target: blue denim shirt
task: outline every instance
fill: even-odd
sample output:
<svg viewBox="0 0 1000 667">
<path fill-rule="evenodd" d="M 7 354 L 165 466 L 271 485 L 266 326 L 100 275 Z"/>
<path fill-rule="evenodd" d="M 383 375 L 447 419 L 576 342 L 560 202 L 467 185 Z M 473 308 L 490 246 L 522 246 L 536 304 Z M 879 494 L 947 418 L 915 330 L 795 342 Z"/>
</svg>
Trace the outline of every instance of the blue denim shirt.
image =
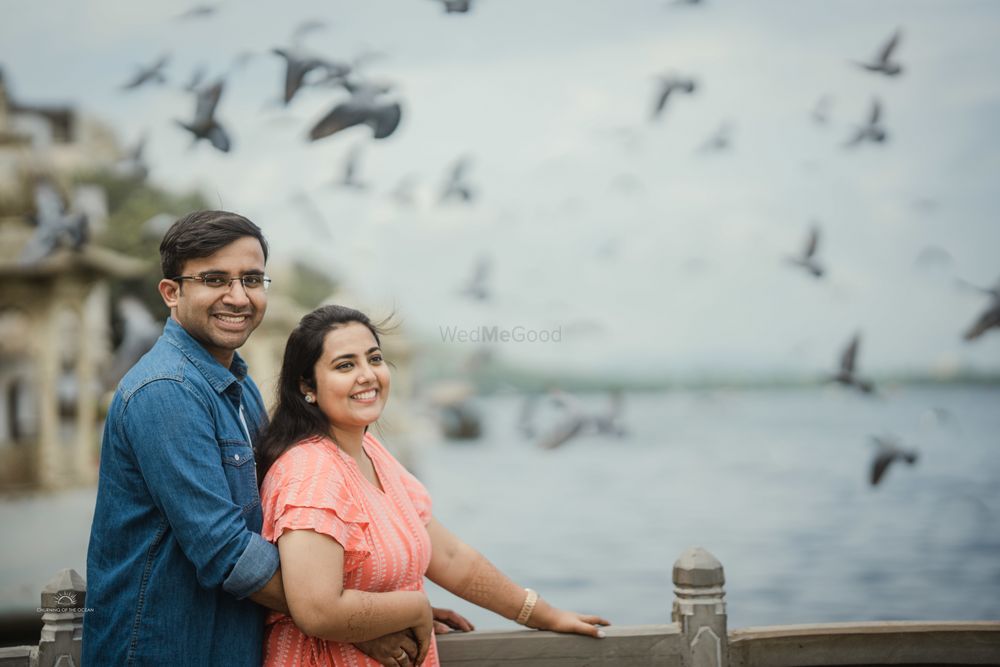
<svg viewBox="0 0 1000 667">
<path fill-rule="evenodd" d="M 98 493 L 87 559 L 87 594 L 83 636 L 84 665 L 261 665 L 264 609 L 245 597 L 261 589 L 278 569 L 277 548 L 260 537 L 262 519 L 252 443 L 266 422 L 266 414 L 259 391 L 247 374 L 246 363 L 236 354 L 229 370 L 222 366 L 172 318 L 156 344 L 122 379 L 107 414 L 102 445 Z M 242 404 L 246 425 L 239 419 Z"/>
</svg>

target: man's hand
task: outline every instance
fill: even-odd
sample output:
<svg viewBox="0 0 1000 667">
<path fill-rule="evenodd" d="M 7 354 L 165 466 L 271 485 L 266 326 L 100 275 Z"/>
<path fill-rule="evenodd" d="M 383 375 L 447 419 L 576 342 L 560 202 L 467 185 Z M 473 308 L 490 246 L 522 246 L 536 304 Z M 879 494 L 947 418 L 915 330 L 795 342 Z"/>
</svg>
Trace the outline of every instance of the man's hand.
<svg viewBox="0 0 1000 667">
<path fill-rule="evenodd" d="M 354 643 L 355 647 L 385 667 L 411 666 L 418 653 L 418 645 L 410 630 L 404 630 L 364 642 Z M 404 658 L 399 657 L 405 654 Z"/>
<path fill-rule="evenodd" d="M 434 630 L 435 634 L 446 634 L 454 630 L 457 631 L 466 632 L 474 630 L 473 625 L 463 616 L 452 610 L 448 609 L 432 607 L 432 613 L 434 621 Z"/>
</svg>

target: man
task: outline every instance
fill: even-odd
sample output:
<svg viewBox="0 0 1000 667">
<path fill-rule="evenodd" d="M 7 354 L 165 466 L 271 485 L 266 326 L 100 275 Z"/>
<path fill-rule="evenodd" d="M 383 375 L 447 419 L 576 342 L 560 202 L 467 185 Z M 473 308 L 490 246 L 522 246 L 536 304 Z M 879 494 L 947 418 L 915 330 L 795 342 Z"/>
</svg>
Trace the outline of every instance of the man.
<svg viewBox="0 0 1000 667">
<path fill-rule="evenodd" d="M 158 289 L 171 314 L 157 343 L 122 379 L 112 401 L 104 429 L 97 500 L 87 559 L 87 613 L 84 618 L 83 661 L 85 665 L 260 665 L 265 608 L 285 611 L 277 548 L 260 537 L 262 518 L 252 445 L 267 421 L 263 401 L 237 351 L 265 316 L 269 279 L 264 275 L 268 246 L 259 227 L 241 215 L 222 211 L 198 211 L 179 219 L 167 232 L 160 247 L 163 276 Z M 385 664 L 393 664 L 402 651 L 414 656 L 416 646 L 409 637 L 398 633 L 361 648 Z M 434 615 L 468 630 L 465 620 L 444 609 Z"/>
<path fill-rule="evenodd" d="M 92 665 L 171 664 L 260 664 L 264 606 L 283 607 L 277 549 L 259 536 L 262 522 L 252 444 L 266 421 L 263 401 L 237 350 L 265 316 L 267 244 L 259 228 L 242 216 L 220 211 L 199 211 L 177 221 L 167 232 L 160 247 L 163 276 L 158 289 L 171 313 L 158 343 L 122 378 L 107 415 L 102 446 L 98 494 L 88 553 L 88 612 L 84 618 L 83 662 Z"/>
</svg>

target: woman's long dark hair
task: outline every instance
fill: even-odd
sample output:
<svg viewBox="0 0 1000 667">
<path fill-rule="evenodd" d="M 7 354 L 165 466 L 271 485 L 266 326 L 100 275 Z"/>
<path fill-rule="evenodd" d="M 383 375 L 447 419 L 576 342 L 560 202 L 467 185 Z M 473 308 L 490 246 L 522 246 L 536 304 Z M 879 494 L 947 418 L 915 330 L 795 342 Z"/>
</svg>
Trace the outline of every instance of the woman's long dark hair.
<svg viewBox="0 0 1000 667">
<path fill-rule="evenodd" d="M 381 345 L 379 335 L 383 330 L 360 311 L 337 305 L 327 305 L 319 308 L 304 316 L 292 332 L 286 344 L 277 390 L 277 403 L 270 421 L 257 448 L 258 485 L 262 483 L 269 469 L 283 453 L 304 439 L 316 436 L 330 436 L 330 424 L 316 403 L 306 403 L 300 387 L 302 381 L 315 390 L 315 366 L 322 354 L 325 337 L 329 331 L 352 322 L 363 324 L 370 330 L 377 344 Z"/>
</svg>

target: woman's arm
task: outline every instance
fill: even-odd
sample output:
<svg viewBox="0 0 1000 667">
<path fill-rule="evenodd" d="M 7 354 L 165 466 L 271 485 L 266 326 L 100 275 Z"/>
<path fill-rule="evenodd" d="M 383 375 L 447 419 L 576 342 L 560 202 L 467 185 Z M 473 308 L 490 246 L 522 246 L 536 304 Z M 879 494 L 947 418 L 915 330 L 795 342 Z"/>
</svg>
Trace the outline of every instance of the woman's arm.
<svg viewBox="0 0 1000 667">
<path fill-rule="evenodd" d="M 517 585 L 478 552 L 460 540 L 432 517 L 427 527 L 432 543 L 432 558 L 426 574 L 431 581 L 464 599 L 512 620 L 518 617 L 526 598 L 525 590 Z M 555 608 L 539 597 L 525 625 L 534 628 L 602 637 L 604 633 L 595 625 L 609 625 L 608 621 L 598 616 L 584 615 Z"/>
<path fill-rule="evenodd" d="M 285 597 L 293 621 L 305 634 L 323 639 L 348 643 L 367 641 L 393 632 L 413 628 L 419 645 L 417 665 L 426 654 L 433 628 L 431 609 L 425 594 L 419 591 L 401 591 L 373 593 L 343 588 L 344 548 L 328 536 L 309 530 L 292 530 L 281 534 L 278 543 Z"/>
</svg>

